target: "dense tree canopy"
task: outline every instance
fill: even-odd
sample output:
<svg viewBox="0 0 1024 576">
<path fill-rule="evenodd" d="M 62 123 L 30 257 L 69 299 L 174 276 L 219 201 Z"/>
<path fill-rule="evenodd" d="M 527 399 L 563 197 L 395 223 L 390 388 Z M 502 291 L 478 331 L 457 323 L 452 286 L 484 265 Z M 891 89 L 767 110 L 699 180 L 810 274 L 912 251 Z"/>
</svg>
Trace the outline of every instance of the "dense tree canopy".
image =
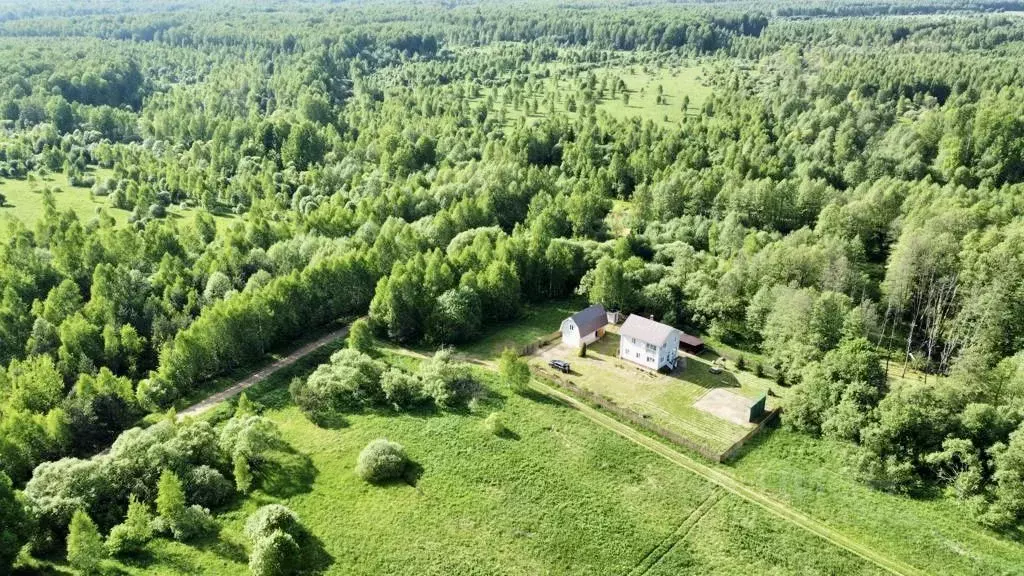
<svg viewBox="0 0 1024 576">
<path fill-rule="evenodd" d="M 282 448 L 271 424 L 247 408 L 218 429 L 206 422 L 140 419 L 194 395 L 208 382 L 341 318 L 368 317 L 353 327 L 351 346 L 290 388 L 302 411 L 319 419 L 345 411 L 463 406 L 478 393 L 478 384 L 445 348 L 415 373 L 387 367 L 373 356 L 373 337 L 438 347 L 470 341 L 494 325 L 515 321 L 530 304 L 581 294 L 612 309 L 641 313 L 764 356 L 766 373 L 790 389 L 785 422 L 800 430 L 856 445 L 859 476 L 880 489 L 908 492 L 940 486 L 984 524 L 1010 530 L 1024 520 L 1024 201 L 1024 23 L 1013 0 L 738 2 L 723 5 L 616 2 L 564 6 L 536 1 L 409 5 L 373 1 L 356 6 L 282 0 L 261 11 L 240 2 L 94 2 L 88 7 L 49 0 L 4 4 L 0 27 L 0 475 L 0 508 L 5 518 L 19 515 L 22 487 L 38 521 L 34 547 L 59 551 L 78 509 L 110 537 L 107 549 L 124 554 L 151 538 L 140 519 L 177 478 L 183 506 L 158 510 L 164 534 L 185 537 L 235 492 L 258 489 L 271 451 Z M 262 567 L 292 548 L 285 533 L 260 539 Z M 529 374 L 511 353 L 502 364 L 509 388 L 521 390 Z M 27 537 L 7 531 L 0 567 Z"/>
</svg>

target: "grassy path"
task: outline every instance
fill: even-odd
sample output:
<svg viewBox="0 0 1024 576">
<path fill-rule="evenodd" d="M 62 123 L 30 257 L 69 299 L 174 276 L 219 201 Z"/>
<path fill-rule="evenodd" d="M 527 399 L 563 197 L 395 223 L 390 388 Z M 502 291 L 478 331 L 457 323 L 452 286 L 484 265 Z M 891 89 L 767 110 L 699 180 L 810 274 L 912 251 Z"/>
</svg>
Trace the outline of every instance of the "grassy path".
<svg viewBox="0 0 1024 576">
<path fill-rule="evenodd" d="M 344 326 L 300 347 L 289 354 L 262 368 L 230 387 L 207 397 L 177 413 L 179 421 L 187 416 L 195 416 L 208 410 L 220 403 L 265 380 L 276 372 L 293 364 L 312 352 L 333 341 L 344 337 L 348 334 L 349 326 Z"/>
<path fill-rule="evenodd" d="M 774 499 L 751 488 L 724 472 L 699 462 L 643 434 L 611 417 L 556 389 L 535 380 L 530 383 L 533 389 L 568 405 L 576 409 L 589 419 L 602 426 L 700 476 L 729 492 L 758 505 L 779 517 L 808 531 L 839 547 L 847 550 L 895 574 L 906 576 L 923 576 L 925 573 L 900 561 L 884 556 L 820 522 L 809 517 Z"/>
<path fill-rule="evenodd" d="M 623 576 L 642 576 L 646 574 L 680 543 L 700 520 L 722 497 L 724 492 L 720 487 L 716 487 L 710 492 L 705 500 L 686 517 L 676 529 L 657 546 L 649 551 L 634 567 Z"/>
</svg>

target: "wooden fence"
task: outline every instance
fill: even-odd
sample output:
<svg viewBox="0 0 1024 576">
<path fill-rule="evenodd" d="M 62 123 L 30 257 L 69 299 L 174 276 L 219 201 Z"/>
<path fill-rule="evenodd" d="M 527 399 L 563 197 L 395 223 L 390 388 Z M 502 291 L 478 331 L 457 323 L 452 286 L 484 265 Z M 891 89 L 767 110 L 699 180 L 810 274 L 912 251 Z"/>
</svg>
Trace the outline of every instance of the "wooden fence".
<svg viewBox="0 0 1024 576">
<path fill-rule="evenodd" d="M 778 416 L 782 408 L 776 408 L 766 413 L 756 426 L 742 438 L 721 453 L 716 452 L 705 446 L 656 424 L 639 413 L 618 404 L 613 400 L 580 387 L 556 374 L 551 373 L 546 370 L 537 370 L 542 373 L 545 379 L 564 391 L 591 404 L 603 409 L 632 424 L 655 434 L 687 450 L 695 453 L 715 463 L 722 463 L 733 457 L 745 444 Z M 518 350 L 521 356 L 531 355 L 541 348 L 560 338 L 562 333 L 558 331 L 544 336 Z"/>
<path fill-rule="evenodd" d="M 555 331 L 539 338 L 527 345 L 522 347 L 518 351 L 521 356 L 528 356 L 534 354 L 539 349 L 561 338 L 561 331 Z"/>
<path fill-rule="evenodd" d="M 582 388 L 556 375 L 544 373 L 546 379 L 565 391 L 583 400 L 599 407 L 634 425 L 649 431 L 667 440 L 714 462 L 723 462 L 721 455 L 700 444 L 664 428 L 656 424 L 634 411 L 619 405 L 611 399 L 604 397 Z"/>
</svg>

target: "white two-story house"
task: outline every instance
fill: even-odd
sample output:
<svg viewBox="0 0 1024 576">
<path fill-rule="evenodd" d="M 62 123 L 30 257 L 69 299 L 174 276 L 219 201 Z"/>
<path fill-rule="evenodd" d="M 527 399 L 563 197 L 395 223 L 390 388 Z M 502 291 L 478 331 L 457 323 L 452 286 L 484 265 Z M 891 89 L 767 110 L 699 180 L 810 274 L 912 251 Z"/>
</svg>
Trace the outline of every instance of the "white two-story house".
<svg viewBox="0 0 1024 576">
<path fill-rule="evenodd" d="M 655 371 L 663 368 L 675 369 L 677 361 L 681 332 L 673 327 L 636 315 L 630 315 L 619 330 L 620 338 L 619 357 Z"/>
</svg>

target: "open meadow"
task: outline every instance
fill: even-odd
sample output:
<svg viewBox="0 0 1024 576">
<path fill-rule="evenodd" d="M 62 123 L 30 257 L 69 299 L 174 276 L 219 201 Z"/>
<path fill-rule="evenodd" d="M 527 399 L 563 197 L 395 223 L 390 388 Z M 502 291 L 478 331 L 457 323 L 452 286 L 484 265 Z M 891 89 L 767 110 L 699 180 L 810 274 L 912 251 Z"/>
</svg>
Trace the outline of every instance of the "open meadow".
<svg viewBox="0 0 1024 576">
<path fill-rule="evenodd" d="M 19 221 L 31 230 L 44 213 L 44 201 L 43 190 L 48 188 L 54 192 L 54 202 L 59 211 L 72 210 L 83 224 L 93 219 L 99 210 L 104 210 L 119 226 L 127 223 L 132 212 L 111 206 L 108 196 L 93 196 L 88 187 L 80 187 L 70 186 L 66 174 L 59 173 L 43 176 L 33 175 L 31 179 L 0 179 L 0 194 L 4 195 L 6 202 L 0 209 L 0 239 L 10 233 L 5 222 L 9 217 Z M 178 221 L 191 220 L 198 213 L 196 209 L 186 208 L 176 205 L 170 205 L 167 210 L 167 219 Z M 213 215 L 219 230 L 225 230 L 238 219 L 230 213 L 217 213 Z M 95 168 L 87 172 L 99 181 L 113 176 L 113 171 L 105 168 Z"/>
<path fill-rule="evenodd" d="M 262 504 L 280 501 L 295 511 L 323 548 L 325 574 L 671 574 L 684 567 L 705 574 L 858 574 L 881 574 L 873 565 L 827 544 L 751 504 L 724 494 L 721 489 L 600 427 L 568 408 L 541 395 L 506 395 L 494 390 L 493 373 L 481 367 L 474 372 L 489 385 L 488 399 L 470 410 L 449 412 L 350 414 L 341 427 L 326 429 L 315 426 L 287 399 L 287 378 L 308 373 L 325 352 L 254 389 L 250 394 L 298 453 L 271 485 L 219 514 L 220 534 L 193 546 L 162 540 L 152 542 L 140 559 L 119 566 L 128 574 L 246 574 L 246 541 L 241 532 L 246 517 Z M 382 437 L 404 444 L 419 473 L 414 482 L 377 487 L 366 484 L 353 472 L 357 453 L 371 439 Z M 418 361 L 418 353 L 386 348 L 381 353 L 384 360 L 412 369 Z M 484 415 L 499 409 L 509 431 L 498 437 L 483 427 Z M 771 546 L 762 545 L 764 533 L 774 534 Z"/>
</svg>

